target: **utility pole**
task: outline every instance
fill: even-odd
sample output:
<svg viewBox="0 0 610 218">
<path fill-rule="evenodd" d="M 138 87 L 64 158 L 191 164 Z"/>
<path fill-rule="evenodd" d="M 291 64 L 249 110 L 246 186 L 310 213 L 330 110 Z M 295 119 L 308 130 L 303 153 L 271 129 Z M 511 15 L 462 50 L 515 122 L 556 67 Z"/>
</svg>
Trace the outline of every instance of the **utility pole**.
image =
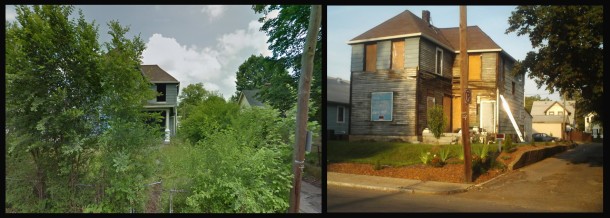
<svg viewBox="0 0 610 218">
<path fill-rule="evenodd" d="M 460 71 L 461 101 L 461 120 L 462 138 L 464 149 L 464 159 L 465 183 L 472 183 L 471 151 L 470 144 L 469 121 L 468 114 L 469 116 L 469 109 L 468 105 L 470 102 L 470 92 L 468 89 L 468 66 L 467 43 L 467 15 L 466 6 L 460 6 L 460 23 L 459 27 L 460 49 L 460 56 L 461 60 Z"/>
<path fill-rule="evenodd" d="M 314 66 L 314 57 L 316 46 L 316 41 L 321 23 L 321 5 L 312 5 L 310 11 L 309 24 L 302 55 L 301 62 L 301 73 L 299 81 L 297 108 L 296 126 L 293 169 L 294 174 L 293 185 L 290 195 L 289 213 L 298 213 L 300 201 L 301 179 L 302 173 L 304 166 L 304 159 L 307 134 L 308 108 L 308 103 L 310 94 L 311 82 Z"/>
</svg>

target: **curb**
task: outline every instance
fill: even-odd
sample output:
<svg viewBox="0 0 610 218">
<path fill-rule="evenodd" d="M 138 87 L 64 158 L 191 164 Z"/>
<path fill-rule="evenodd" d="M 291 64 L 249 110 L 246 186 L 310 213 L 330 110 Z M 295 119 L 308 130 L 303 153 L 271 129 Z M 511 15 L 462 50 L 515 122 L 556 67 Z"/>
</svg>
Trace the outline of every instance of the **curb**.
<svg viewBox="0 0 610 218">
<path fill-rule="evenodd" d="M 327 185 L 334 185 L 347 187 L 367 189 L 374 190 L 387 191 L 402 192 L 415 194 L 419 194 L 442 195 L 446 195 L 466 192 L 471 189 L 474 185 L 466 188 L 460 189 L 456 189 L 444 191 L 439 191 L 423 190 L 415 188 L 403 187 L 385 187 L 365 185 L 349 183 L 331 181 L 327 181 Z"/>
</svg>

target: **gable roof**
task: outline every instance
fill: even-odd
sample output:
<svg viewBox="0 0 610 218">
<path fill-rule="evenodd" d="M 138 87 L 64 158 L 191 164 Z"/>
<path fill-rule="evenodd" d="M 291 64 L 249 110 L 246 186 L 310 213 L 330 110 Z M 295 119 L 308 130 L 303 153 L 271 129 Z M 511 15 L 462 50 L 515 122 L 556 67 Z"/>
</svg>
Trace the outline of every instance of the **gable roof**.
<svg viewBox="0 0 610 218">
<path fill-rule="evenodd" d="M 408 10 L 405 11 L 363 33 L 349 41 L 348 44 L 352 44 L 373 41 L 385 40 L 397 38 L 402 38 L 414 36 L 422 36 L 454 52 L 459 53 L 459 27 L 443 28 L 438 28 L 428 23 Z M 496 43 L 485 33 L 477 26 L 467 26 L 467 50 L 471 52 L 479 50 L 492 50 L 503 51 L 500 46 Z M 511 56 L 504 52 L 509 57 L 514 60 Z"/>
<path fill-rule="evenodd" d="M 441 44 L 451 48 L 449 43 L 441 34 L 439 29 L 431 25 L 408 10 L 405 11 L 376 26 L 351 40 L 348 44 L 350 44 L 367 41 L 374 41 L 395 38 L 403 38 L 410 35 L 424 35 Z"/>
<path fill-rule="evenodd" d="M 243 90 L 240 95 L 238 102 L 240 105 L 242 101 L 247 101 L 248 105 L 253 106 L 264 106 L 264 104 L 255 97 L 259 90 Z"/>
<path fill-rule="evenodd" d="M 574 109 L 575 101 L 565 101 L 566 103 L 565 107 L 562 103 L 563 102 L 555 101 L 534 101 L 532 105 L 531 114 L 532 116 L 541 115 L 545 115 L 548 110 L 554 105 L 556 104 L 565 109 L 572 114 L 574 114 Z"/>
<path fill-rule="evenodd" d="M 327 82 L 326 80 L 327 86 L 326 85 L 327 91 L 326 90 L 327 97 L 327 102 L 333 102 L 345 104 L 349 104 L 350 88 L 350 82 L 342 79 L 341 78 L 331 77 L 327 77 Z"/>
<path fill-rule="evenodd" d="M 142 74 L 148 78 L 150 82 L 155 83 L 179 83 L 179 81 L 177 80 L 172 76 L 157 65 L 140 65 L 140 68 L 142 72 Z"/>
</svg>

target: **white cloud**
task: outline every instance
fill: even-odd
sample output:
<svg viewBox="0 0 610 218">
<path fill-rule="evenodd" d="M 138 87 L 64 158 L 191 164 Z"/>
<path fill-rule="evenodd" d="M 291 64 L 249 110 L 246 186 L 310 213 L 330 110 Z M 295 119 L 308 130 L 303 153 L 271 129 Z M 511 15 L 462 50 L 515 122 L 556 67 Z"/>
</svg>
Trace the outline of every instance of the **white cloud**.
<svg viewBox="0 0 610 218">
<path fill-rule="evenodd" d="M 250 56 L 261 54 L 266 55 L 271 55 L 266 43 L 268 38 L 264 33 L 259 31 L 260 25 L 257 21 L 251 21 L 246 29 L 239 29 L 219 37 L 216 45 L 200 48 L 193 46 L 181 45 L 176 39 L 164 36 L 160 34 L 154 34 L 147 40 L 146 49 L 143 53 L 143 64 L 156 64 L 180 81 L 180 87 L 184 88 L 190 84 L 202 82 L 205 88 L 211 91 L 218 90 L 226 100 L 235 93 L 235 85 L 236 77 L 235 73 L 240 65 Z"/>
<path fill-rule="evenodd" d="M 267 19 L 271 19 L 276 18 L 279 14 L 279 10 L 275 10 L 270 12 L 264 17 Z"/>
<path fill-rule="evenodd" d="M 204 5 L 201 11 L 202 12 L 208 14 L 210 22 L 217 19 L 218 18 L 223 14 L 226 9 L 226 7 L 222 5 L 206 5 L 205 7 Z"/>
</svg>

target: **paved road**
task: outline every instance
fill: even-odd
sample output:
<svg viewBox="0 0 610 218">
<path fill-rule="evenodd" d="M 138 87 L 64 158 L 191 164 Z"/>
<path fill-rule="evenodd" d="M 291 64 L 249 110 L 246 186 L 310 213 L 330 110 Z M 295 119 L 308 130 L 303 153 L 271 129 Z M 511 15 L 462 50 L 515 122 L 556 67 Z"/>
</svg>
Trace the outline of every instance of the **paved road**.
<svg viewBox="0 0 610 218">
<path fill-rule="evenodd" d="M 573 149 L 520 169 L 506 174 L 488 183 L 477 189 L 462 193 L 447 195 L 425 195 L 367 190 L 335 186 L 327 186 L 327 212 L 472 212 L 603 212 L 603 144 L 582 144 Z"/>
</svg>

